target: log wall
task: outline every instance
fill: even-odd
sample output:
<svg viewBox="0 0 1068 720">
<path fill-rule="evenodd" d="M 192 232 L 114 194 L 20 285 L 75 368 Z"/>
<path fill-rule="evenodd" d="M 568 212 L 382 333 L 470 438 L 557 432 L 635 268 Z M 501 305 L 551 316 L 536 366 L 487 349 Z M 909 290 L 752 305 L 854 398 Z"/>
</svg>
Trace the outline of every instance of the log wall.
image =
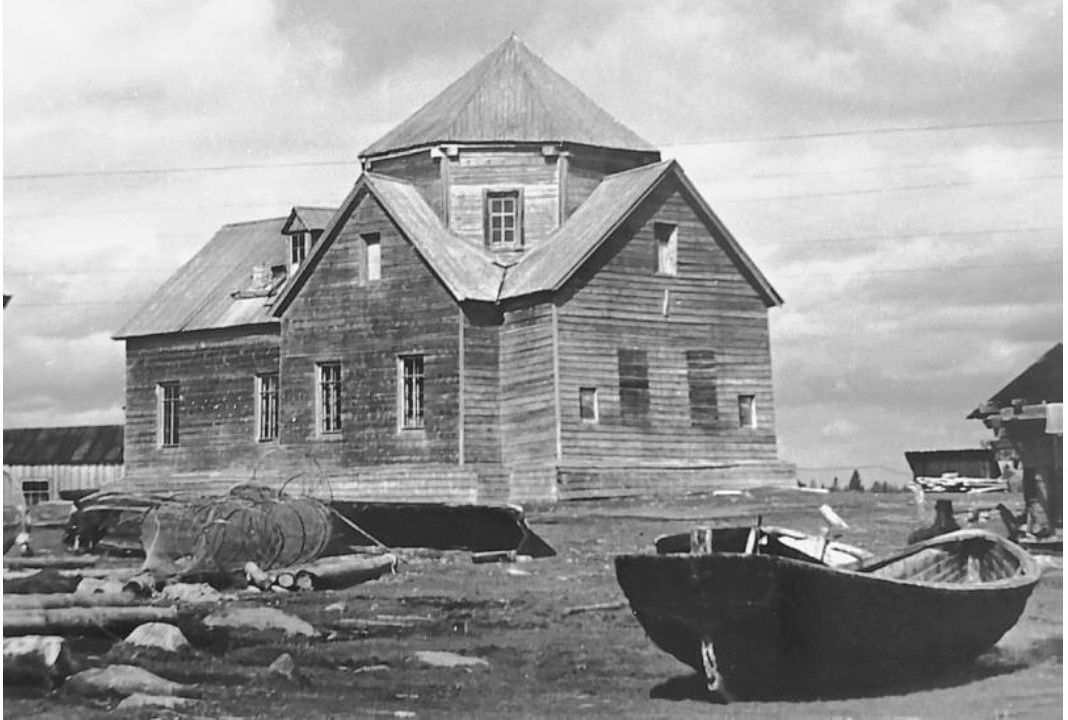
<svg viewBox="0 0 1068 720">
<path fill-rule="evenodd" d="M 302 450 L 328 469 L 419 463 L 456 463 L 458 459 L 459 319 L 455 302 L 415 250 L 400 233 L 375 199 L 368 194 L 359 204 L 284 317 L 281 365 L 282 443 L 289 448 Z M 400 430 L 398 419 L 398 355 L 421 354 L 424 358 L 425 384 L 425 427 L 421 430 Z M 335 435 L 320 433 L 316 421 L 317 362 L 341 362 L 342 430 Z M 362 282 L 363 234 L 378 233 L 381 245 L 381 281 Z"/>
<path fill-rule="evenodd" d="M 449 226 L 452 231 L 465 238 L 478 243 L 484 243 L 484 192 L 488 190 L 521 190 L 523 201 L 524 246 L 529 249 L 544 240 L 557 226 L 559 198 L 559 188 L 555 157 L 542 157 L 540 147 L 528 150 L 492 150 L 462 149 L 457 159 L 449 161 Z"/>
<path fill-rule="evenodd" d="M 279 339 L 277 326 L 259 326 L 249 328 L 127 339 L 126 344 L 126 423 L 124 435 L 124 458 L 127 479 L 137 480 L 165 473 L 216 470 L 223 468 L 237 468 L 246 473 L 277 446 L 277 442 L 259 442 L 255 422 L 255 375 L 278 371 Z M 175 380 L 180 383 L 179 446 L 159 447 L 157 383 Z"/>
<path fill-rule="evenodd" d="M 648 483 L 674 483 L 671 477 L 684 478 L 663 464 L 665 459 L 679 459 L 676 467 L 765 467 L 756 473 L 778 473 L 767 312 L 764 302 L 717 243 L 714 233 L 670 182 L 654 193 L 563 289 L 558 300 L 562 469 L 571 464 L 637 470 L 645 466 L 662 466 L 655 472 L 643 472 Z M 670 223 L 678 227 L 678 275 L 658 275 L 654 223 Z M 632 364 L 643 356 L 646 360 L 647 396 L 640 402 L 621 403 L 621 384 L 635 386 Z M 597 422 L 584 422 L 579 415 L 579 391 L 583 387 L 597 388 L 599 416 Z M 757 419 L 756 428 L 739 426 L 738 402 L 741 395 L 755 395 Z M 570 474 L 573 490 L 583 477 L 594 477 L 588 469 Z M 630 386 L 625 392 L 642 392 Z M 620 378 L 621 368 L 630 378 Z"/>
</svg>

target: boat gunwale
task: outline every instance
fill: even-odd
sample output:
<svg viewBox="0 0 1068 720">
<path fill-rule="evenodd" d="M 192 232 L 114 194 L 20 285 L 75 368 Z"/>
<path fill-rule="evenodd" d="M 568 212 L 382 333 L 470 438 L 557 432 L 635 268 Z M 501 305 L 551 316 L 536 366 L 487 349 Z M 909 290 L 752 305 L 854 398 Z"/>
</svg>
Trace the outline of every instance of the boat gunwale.
<svg viewBox="0 0 1068 720">
<path fill-rule="evenodd" d="M 908 546 L 892 555 L 879 558 L 858 568 L 848 567 L 837 567 L 816 563 L 810 563 L 772 555 L 750 554 L 731 552 L 713 552 L 709 554 L 677 553 L 663 554 L 640 553 L 619 555 L 616 559 L 629 557 L 683 560 L 695 560 L 718 557 L 761 558 L 761 562 L 794 566 L 823 574 L 841 574 L 873 582 L 960 593 L 1020 588 L 1038 583 L 1044 571 L 1028 552 L 1006 538 L 984 530 L 967 528 L 933 538 Z M 1020 563 L 1020 570 L 1012 576 L 995 580 L 969 583 L 934 582 L 872 575 L 871 571 L 913 555 L 925 549 L 973 538 L 987 539 L 1009 551 Z"/>
</svg>

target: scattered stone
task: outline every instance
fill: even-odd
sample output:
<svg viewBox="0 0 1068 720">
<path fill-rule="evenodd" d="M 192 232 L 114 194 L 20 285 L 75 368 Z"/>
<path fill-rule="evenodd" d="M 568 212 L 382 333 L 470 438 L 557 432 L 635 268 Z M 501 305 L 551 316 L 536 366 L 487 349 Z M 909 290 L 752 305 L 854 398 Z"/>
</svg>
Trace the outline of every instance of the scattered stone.
<svg viewBox="0 0 1068 720">
<path fill-rule="evenodd" d="M 116 706 L 116 710 L 127 710 L 151 707 L 160 707 L 175 710 L 185 709 L 198 702 L 192 698 L 162 695 L 152 695 L 139 692 L 135 692 L 124 699 Z"/>
<path fill-rule="evenodd" d="M 63 637 L 54 636 L 28 635 L 3 639 L 4 682 L 12 685 L 29 686 L 49 689 L 71 672 L 72 667 L 69 653 Z"/>
<path fill-rule="evenodd" d="M 489 666 L 489 663 L 485 660 L 480 658 L 470 657 L 446 651 L 418 651 L 412 656 L 416 661 L 428 665 L 438 667 L 453 667 Z"/>
<path fill-rule="evenodd" d="M 288 653 L 283 653 L 276 658 L 268 667 L 268 673 L 272 675 L 281 677 L 292 683 L 300 685 L 304 685 L 309 684 L 307 680 L 298 670 L 292 656 Z"/>
<path fill-rule="evenodd" d="M 192 696 L 196 694 L 196 687 L 167 680 L 141 668 L 130 665 L 110 665 L 106 667 L 89 669 L 70 676 L 64 684 L 64 689 L 73 693 L 92 697 L 127 696 L 136 693 L 155 695 Z"/>
<path fill-rule="evenodd" d="M 203 583 L 174 583 L 163 587 L 162 593 L 165 598 L 179 602 L 192 604 L 209 603 L 217 603 L 224 599 L 223 595 L 210 585 Z"/>
<path fill-rule="evenodd" d="M 176 652 L 190 647 L 190 643 L 180 629 L 172 625 L 165 623 L 152 622 L 143 624 L 139 626 L 127 636 L 125 642 L 133 645 L 145 647 L 153 647 L 172 652 Z"/>
<path fill-rule="evenodd" d="M 215 611 L 204 618 L 203 623 L 210 628 L 220 627 L 262 630 L 278 630 L 290 635 L 313 637 L 318 634 L 309 622 L 274 608 L 252 607 L 226 607 Z"/>
<path fill-rule="evenodd" d="M 330 612 L 335 611 L 340 612 L 344 612 L 346 608 L 346 604 L 342 602 L 336 602 L 323 607 L 324 612 Z"/>
<path fill-rule="evenodd" d="M 527 571 L 516 568 L 506 568 L 507 574 L 514 576 L 529 576 L 531 573 Z"/>
</svg>

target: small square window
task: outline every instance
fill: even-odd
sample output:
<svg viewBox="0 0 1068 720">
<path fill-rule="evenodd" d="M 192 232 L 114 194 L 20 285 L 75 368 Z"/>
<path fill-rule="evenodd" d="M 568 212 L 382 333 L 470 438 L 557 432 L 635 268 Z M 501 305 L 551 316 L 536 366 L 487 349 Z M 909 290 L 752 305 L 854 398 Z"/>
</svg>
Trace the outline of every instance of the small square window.
<svg viewBox="0 0 1068 720">
<path fill-rule="evenodd" d="M 757 427 L 757 420 L 755 402 L 755 396 L 750 394 L 738 395 L 738 407 L 739 427 L 752 429 Z"/>
<path fill-rule="evenodd" d="M 599 415 L 597 389 L 592 387 L 581 387 L 579 390 L 579 406 L 580 418 L 583 422 L 592 423 L 597 423 Z"/>
<path fill-rule="evenodd" d="M 50 484 L 48 480 L 27 480 L 22 482 L 22 492 L 26 506 L 36 505 L 50 500 Z"/>
<path fill-rule="evenodd" d="M 657 272 L 666 275 L 677 275 L 678 230 L 676 225 L 663 223 L 654 223 L 654 231 L 657 247 Z"/>
</svg>

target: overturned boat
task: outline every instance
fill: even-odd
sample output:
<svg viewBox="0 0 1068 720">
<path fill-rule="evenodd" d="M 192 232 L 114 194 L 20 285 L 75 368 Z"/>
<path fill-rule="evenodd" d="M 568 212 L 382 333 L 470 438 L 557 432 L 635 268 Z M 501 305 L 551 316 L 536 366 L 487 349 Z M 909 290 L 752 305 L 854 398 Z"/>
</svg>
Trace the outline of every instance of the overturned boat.
<svg viewBox="0 0 1068 720">
<path fill-rule="evenodd" d="M 981 530 L 963 530 L 915 544 L 889 557 L 854 569 L 833 568 L 814 559 L 761 553 L 759 543 L 749 552 L 678 553 L 625 555 L 616 558 L 617 578 L 636 616 L 655 644 L 704 675 L 714 700 L 810 697 L 859 690 L 934 671 L 973 658 L 995 644 L 1017 621 L 1042 572 L 1029 553 L 1004 538 Z"/>
</svg>

